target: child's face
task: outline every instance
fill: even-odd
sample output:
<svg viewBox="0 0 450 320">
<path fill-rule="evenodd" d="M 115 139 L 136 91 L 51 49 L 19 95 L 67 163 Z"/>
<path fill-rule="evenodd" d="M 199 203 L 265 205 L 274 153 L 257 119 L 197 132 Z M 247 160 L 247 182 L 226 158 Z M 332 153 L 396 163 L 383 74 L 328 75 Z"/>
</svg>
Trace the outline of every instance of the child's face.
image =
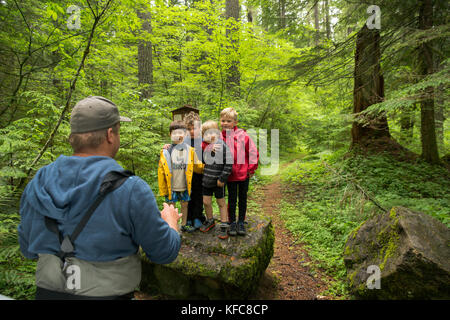
<svg viewBox="0 0 450 320">
<path fill-rule="evenodd" d="M 186 135 L 186 131 L 182 129 L 175 129 L 177 130 L 173 130 L 170 135 L 173 143 L 176 144 L 182 143 Z"/>
<path fill-rule="evenodd" d="M 194 125 L 189 125 L 188 127 L 188 131 L 190 135 L 191 138 L 195 138 L 196 139 L 200 137 L 201 132 L 201 128 L 200 121 L 194 123 Z"/>
<path fill-rule="evenodd" d="M 220 120 L 221 126 L 223 130 L 231 130 L 237 125 L 237 121 L 232 118 L 228 117 L 221 117 Z"/>
<path fill-rule="evenodd" d="M 218 130 L 214 129 L 208 129 L 203 135 L 203 140 L 208 144 L 217 142 L 219 138 L 219 135 Z"/>
</svg>

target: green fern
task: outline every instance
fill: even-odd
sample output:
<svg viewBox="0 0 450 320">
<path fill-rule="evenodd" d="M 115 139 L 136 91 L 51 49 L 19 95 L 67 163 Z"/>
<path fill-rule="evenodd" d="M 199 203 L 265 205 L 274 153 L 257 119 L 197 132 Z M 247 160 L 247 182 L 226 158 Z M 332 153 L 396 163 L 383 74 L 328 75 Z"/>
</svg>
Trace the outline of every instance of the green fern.
<svg viewBox="0 0 450 320">
<path fill-rule="evenodd" d="M 0 209 L 4 209 L 0 216 L 0 294 L 16 299 L 33 299 L 35 294 L 35 276 L 36 262 L 24 258 L 20 251 L 20 247 L 18 243 L 17 228 L 20 221 L 20 217 L 16 212 L 10 213 L 5 213 L 5 211 L 11 211 L 12 206 L 2 206 L 4 202 L 13 203 L 13 198 L 8 199 L 5 195 L 0 201 Z"/>
</svg>

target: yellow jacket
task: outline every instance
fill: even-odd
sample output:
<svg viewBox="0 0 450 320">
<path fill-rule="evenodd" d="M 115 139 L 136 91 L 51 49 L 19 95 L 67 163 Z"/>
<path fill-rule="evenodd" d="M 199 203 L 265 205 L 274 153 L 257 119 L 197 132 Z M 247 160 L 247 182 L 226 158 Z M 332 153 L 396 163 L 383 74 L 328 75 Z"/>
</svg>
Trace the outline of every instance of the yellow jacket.
<svg viewBox="0 0 450 320">
<path fill-rule="evenodd" d="M 169 150 L 163 149 L 160 154 L 160 157 L 158 169 L 159 196 L 167 196 L 170 201 L 172 198 L 172 187 L 171 182 L 172 178 L 171 161 L 170 154 Z M 200 174 L 203 173 L 204 164 L 199 160 L 197 156 L 193 147 L 188 146 L 188 156 L 186 169 L 185 173 L 186 177 L 187 188 L 189 196 L 191 193 L 193 171 Z"/>
</svg>

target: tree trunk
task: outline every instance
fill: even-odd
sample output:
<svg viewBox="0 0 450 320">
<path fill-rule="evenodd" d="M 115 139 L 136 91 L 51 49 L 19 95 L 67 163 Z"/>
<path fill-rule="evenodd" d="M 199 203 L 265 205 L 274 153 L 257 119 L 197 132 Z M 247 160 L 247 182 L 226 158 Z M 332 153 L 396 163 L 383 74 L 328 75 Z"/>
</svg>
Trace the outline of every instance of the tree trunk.
<svg viewBox="0 0 450 320">
<path fill-rule="evenodd" d="M 316 32 L 315 33 L 315 45 L 317 45 L 319 44 L 320 34 L 319 17 L 319 13 L 318 0 L 317 0 L 314 7 L 314 24 Z"/>
<path fill-rule="evenodd" d="M 286 27 L 286 0 L 279 0 L 279 29 L 285 29 Z"/>
<path fill-rule="evenodd" d="M 249 4 L 247 4 L 247 19 L 248 23 L 253 23 L 255 18 L 255 11 L 254 7 Z"/>
<path fill-rule="evenodd" d="M 435 121 L 437 140 L 438 149 L 441 153 L 445 153 L 444 142 L 444 124 L 447 117 L 445 106 L 446 89 L 444 85 L 441 84 L 435 88 Z M 433 12 L 436 13 L 433 17 L 433 25 L 442 25 L 446 23 L 446 15 L 441 13 L 446 12 L 444 8 L 435 3 L 435 7 L 433 8 Z M 447 43 L 446 38 L 442 38 L 434 41 L 433 45 L 434 47 L 433 52 L 445 52 Z M 434 68 L 434 72 L 440 72 L 443 68 L 443 64 L 442 64 L 444 56 L 438 54 L 433 56 Z"/>
<path fill-rule="evenodd" d="M 438 152 L 436 136 L 434 105 L 434 91 L 433 87 L 429 87 L 424 90 L 424 98 L 420 101 L 421 111 L 421 135 L 422 153 L 421 157 L 428 163 L 436 164 L 440 162 Z M 422 78 L 432 73 L 433 73 L 433 54 L 430 42 L 424 42 L 419 46 L 418 69 L 419 74 Z M 420 0 L 419 17 L 419 29 L 425 30 L 433 27 L 433 9 L 431 0 Z"/>
<path fill-rule="evenodd" d="M 138 82 L 141 88 L 140 100 L 148 99 L 152 96 L 153 86 L 153 72 L 152 49 L 152 45 L 151 41 L 147 40 L 140 40 L 138 46 Z M 145 11 L 138 11 L 138 16 L 142 22 L 142 29 L 145 38 L 152 32 L 151 21 L 151 13 L 147 10 Z"/>
<path fill-rule="evenodd" d="M 358 113 L 363 111 L 373 104 L 381 102 L 384 97 L 384 82 L 380 66 L 380 35 L 378 29 L 369 30 L 366 25 L 357 33 L 355 60 L 354 79 L 354 104 L 353 113 Z M 377 139 L 383 137 L 390 137 L 388 125 L 386 117 L 382 115 L 376 115 L 374 116 L 365 116 L 362 123 L 355 121 L 352 127 L 352 147 L 363 142 L 367 143 L 371 139 Z"/>
<path fill-rule="evenodd" d="M 444 98 L 445 90 L 442 85 L 437 88 L 436 106 L 435 115 L 435 121 L 437 140 L 438 147 L 443 148 L 444 144 L 444 125 L 443 125 L 445 121 L 444 106 L 445 102 L 443 96 Z M 441 152 L 443 151 L 441 148 Z"/>
<path fill-rule="evenodd" d="M 238 40 L 239 32 L 238 34 L 239 28 L 237 24 L 239 22 L 240 12 L 240 7 L 239 0 L 226 0 L 226 6 L 225 10 L 226 18 L 233 20 L 233 25 L 227 28 L 226 33 L 227 38 L 230 44 L 229 49 L 231 52 L 231 65 L 229 68 L 227 76 L 227 88 L 233 96 L 240 97 L 240 83 L 239 60 L 239 38 Z"/>
<path fill-rule="evenodd" d="M 327 0 L 325 0 L 324 3 L 325 18 L 326 34 L 328 40 L 332 39 L 331 38 L 331 29 L 330 22 L 329 5 L 329 1 Z"/>
<path fill-rule="evenodd" d="M 414 114 L 413 110 L 409 109 L 402 111 L 402 112 L 400 116 L 401 138 L 402 143 L 407 145 L 411 143 L 412 142 L 414 127 Z"/>
</svg>

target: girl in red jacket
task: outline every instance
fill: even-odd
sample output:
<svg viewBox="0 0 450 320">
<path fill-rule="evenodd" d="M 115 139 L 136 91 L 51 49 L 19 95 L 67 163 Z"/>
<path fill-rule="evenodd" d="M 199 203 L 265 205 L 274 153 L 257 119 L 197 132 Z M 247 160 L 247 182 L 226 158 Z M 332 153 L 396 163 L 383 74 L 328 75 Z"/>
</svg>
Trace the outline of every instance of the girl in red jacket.
<svg viewBox="0 0 450 320">
<path fill-rule="evenodd" d="M 230 222 L 229 235 L 233 236 L 246 234 L 244 223 L 247 209 L 247 195 L 249 183 L 249 179 L 254 173 L 258 166 L 259 154 L 255 144 L 245 130 L 237 128 L 237 112 L 232 108 L 225 108 L 220 115 L 220 121 L 222 129 L 222 136 L 223 140 L 230 149 L 233 157 L 233 164 L 232 171 L 228 178 L 227 185 L 228 192 L 229 222 Z M 236 224 L 236 209 L 237 201 L 239 210 L 238 220 Z"/>
</svg>

